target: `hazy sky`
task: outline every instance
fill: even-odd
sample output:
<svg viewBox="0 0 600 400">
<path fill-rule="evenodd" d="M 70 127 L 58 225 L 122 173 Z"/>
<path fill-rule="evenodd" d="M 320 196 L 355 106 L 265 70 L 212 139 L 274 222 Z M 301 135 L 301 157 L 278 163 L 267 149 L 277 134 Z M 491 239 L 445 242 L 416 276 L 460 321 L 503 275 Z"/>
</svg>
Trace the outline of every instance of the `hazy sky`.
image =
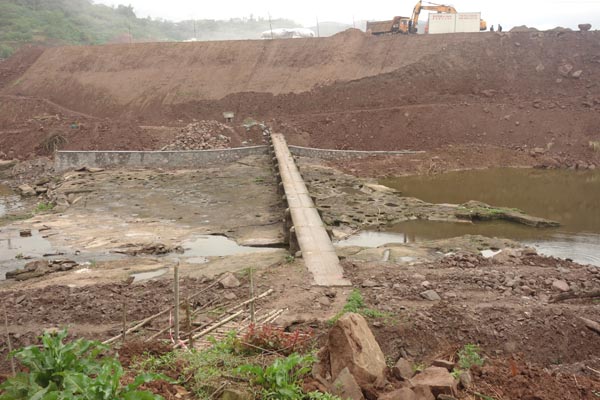
<svg viewBox="0 0 600 400">
<path fill-rule="evenodd" d="M 371 1 L 359 0 L 330 1 L 322 0 L 171 0 L 96 0 L 95 2 L 111 5 L 120 4 L 131 4 L 139 17 L 152 16 L 176 21 L 187 19 L 225 19 L 252 15 L 265 17 L 270 13 L 273 18 L 282 17 L 292 19 L 306 26 L 314 25 L 317 15 L 320 21 L 333 21 L 351 23 L 353 19 L 366 20 L 389 19 L 395 15 L 410 16 L 415 0 L 375 0 Z M 600 0 L 452 0 L 447 2 L 438 0 L 437 3 L 451 4 L 460 12 L 482 11 L 482 19 L 487 20 L 488 25 L 501 23 L 506 29 L 516 25 L 526 25 L 544 29 L 560 26 L 575 28 L 578 23 L 592 23 L 595 29 L 600 29 Z"/>
</svg>

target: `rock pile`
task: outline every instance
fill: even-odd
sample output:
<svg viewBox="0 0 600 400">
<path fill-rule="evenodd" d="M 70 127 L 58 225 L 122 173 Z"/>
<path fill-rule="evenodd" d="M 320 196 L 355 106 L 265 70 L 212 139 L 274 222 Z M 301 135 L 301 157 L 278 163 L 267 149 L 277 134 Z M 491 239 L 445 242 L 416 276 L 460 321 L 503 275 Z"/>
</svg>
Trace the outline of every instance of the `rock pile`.
<svg viewBox="0 0 600 400">
<path fill-rule="evenodd" d="M 313 369 L 313 375 L 320 389 L 330 392 L 344 399 L 358 400 L 371 399 L 389 400 L 398 399 L 431 400 L 443 395 L 451 397 L 456 394 L 458 382 L 447 368 L 436 366 L 430 367 L 415 375 L 415 370 L 410 362 L 401 358 L 391 370 L 387 367 L 385 357 L 366 321 L 360 314 L 348 313 L 339 319 L 329 332 L 328 343 L 319 353 L 319 362 Z"/>
<path fill-rule="evenodd" d="M 235 130 L 229 126 L 220 123 L 216 121 L 205 120 L 192 123 L 184 127 L 176 137 L 174 142 L 162 148 L 161 151 L 194 150 L 221 149 L 230 147 L 231 136 Z"/>
<path fill-rule="evenodd" d="M 6 279 L 14 279 L 18 281 L 22 281 L 46 275 L 51 273 L 71 270 L 78 265 L 75 261 L 69 260 L 54 260 L 50 261 L 46 260 L 38 260 L 27 263 L 22 269 L 6 272 Z"/>
</svg>

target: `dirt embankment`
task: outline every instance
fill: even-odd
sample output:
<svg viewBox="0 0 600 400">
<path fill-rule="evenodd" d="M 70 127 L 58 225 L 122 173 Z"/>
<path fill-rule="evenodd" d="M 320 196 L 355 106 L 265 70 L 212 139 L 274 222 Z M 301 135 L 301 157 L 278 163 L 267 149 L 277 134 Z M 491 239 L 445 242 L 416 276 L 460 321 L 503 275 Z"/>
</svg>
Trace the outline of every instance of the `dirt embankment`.
<svg viewBox="0 0 600 400">
<path fill-rule="evenodd" d="M 10 76 L 14 79 L 0 91 L 0 103 L 13 103 L 16 96 L 49 99 L 47 114 L 56 106 L 97 118 L 112 118 L 102 136 L 94 128 L 75 137 L 68 148 L 144 149 L 164 147 L 165 130 L 139 131 L 138 126 L 182 126 L 195 120 L 222 120 L 222 111 L 234 111 L 238 123 L 249 117 L 270 123 L 275 130 L 286 134 L 290 143 L 315 147 L 376 150 L 387 149 L 409 149 L 434 151 L 452 146 L 465 149 L 465 164 L 469 164 L 468 149 L 483 145 L 510 151 L 520 165 L 572 166 L 583 160 L 586 165 L 600 166 L 600 153 L 590 148 L 590 142 L 600 141 L 600 85 L 600 32 L 540 32 L 371 37 L 354 30 L 330 38 L 277 41 L 243 41 L 195 43 L 162 43 L 47 49 L 39 58 L 20 56 L 32 65 L 20 76 L 22 69 Z M 6 112 L 0 135 L 0 146 L 22 156 L 36 152 L 35 148 L 46 136 L 45 126 L 24 126 L 33 100 L 22 100 L 19 110 Z M 15 146 L 16 134 L 27 138 L 27 145 Z"/>
</svg>

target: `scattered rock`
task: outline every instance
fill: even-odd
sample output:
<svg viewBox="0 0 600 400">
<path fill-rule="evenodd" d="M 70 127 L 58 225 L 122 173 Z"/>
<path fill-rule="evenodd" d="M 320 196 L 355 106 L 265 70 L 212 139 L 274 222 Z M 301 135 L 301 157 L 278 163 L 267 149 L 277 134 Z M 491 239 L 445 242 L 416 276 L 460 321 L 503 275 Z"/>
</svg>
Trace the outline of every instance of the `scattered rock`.
<svg viewBox="0 0 600 400">
<path fill-rule="evenodd" d="M 373 191 L 390 194 L 395 194 L 399 193 L 398 191 L 392 188 L 382 185 L 370 183 L 366 183 L 362 186 L 369 188 Z"/>
<path fill-rule="evenodd" d="M 36 192 L 31 186 L 27 184 L 23 184 L 23 185 L 18 186 L 18 192 L 22 195 L 20 196 L 27 197 L 36 196 Z"/>
<path fill-rule="evenodd" d="M 416 400 L 435 400 L 435 397 L 429 387 L 424 385 L 417 385 L 412 389 L 416 396 Z"/>
<path fill-rule="evenodd" d="M 231 292 L 228 292 L 224 294 L 223 297 L 228 300 L 233 300 L 237 299 L 237 295 L 235 293 Z"/>
<path fill-rule="evenodd" d="M 444 394 L 442 394 L 437 397 L 437 400 L 459 400 L 456 397 Z"/>
<path fill-rule="evenodd" d="M 412 363 L 407 360 L 401 357 L 396 363 L 392 369 L 392 373 L 397 379 L 402 380 L 408 380 L 414 376 L 414 371 Z"/>
<path fill-rule="evenodd" d="M 440 367 L 445 368 L 449 371 L 451 371 L 453 370 L 455 366 L 454 362 L 449 361 L 441 359 L 437 359 L 432 362 L 432 366 Z"/>
<path fill-rule="evenodd" d="M 373 287 L 378 286 L 377 282 L 373 281 L 375 280 L 368 279 L 364 281 L 363 282 L 361 286 L 365 288 Z"/>
<path fill-rule="evenodd" d="M 471 374 L 470 371 L 462 371 L 459 377 L 460 383 L 462 387 L 466 389 L 471 387 L 473 383 L 473 379 Z"/>
<path fill-rule="evenodd" d="M 240 282 L 232 273 L 228 272 L 223 275 L 223 276 L 219 281 L 220 286 L 223 288 L 235 288 L 240 286 L 241 284 Z"/>
<path fill-rule="evenodd" d="M 153 243 L 139 244 L 141 243 L 134 244 L 133 243 L 120 246 L 119 250 L 113 250 L 114 253 L 124 254 L 132 256 L 143 255 L 163 255 L 175 252 L 176 253 L 183 253 L 184 249 L 180 246 L 172 246 L 161 243 Z"/>
<path fill-rule="evenodd" d="M 360 386 L 385 382 L 385 376 L 386 364 L 384 355 L 366 321 L 361 315 L 354 313 L 348 313 L 339 319 L 329 332 L 328 343 L 332 378 L 336 378 L 344 368 L 348 368 Z"/>
<path fill-rule="evenodd" d="M 200 121 L 189 124 L 182 129 L 176 137 L 173 143 L 163 147 L 161 151 L 186 150 L 222 149 L 230 147 L 230 138 L 235 132 L 233 128 L 217 121 Z"/>
<path fill-rule="evenodd" d="M 36 260 L 26 264 L 22 269 L 6 272 L 6 279 L 14 279 L 18 281 L 23 281 L 43 276 L 52 273 L 70 270 L 79 265 L 75 261 L 69 260 L 54 260 L 50 261 L 44 260 Z"/>
<path fill-rule="evenodd" d="M 364 398 L 360 387 L 356 381 L 354 377 L 350 372 L 347 367 L 340 371 L 337 378 L 333 384 L 333 394 L 334 394 L 343 399 L 358 400 L 363 400 Z"/>
<path fill-rule="evenodd" d="M 429 386 L 434 396 L 438 396 L 441 394 L 454 395 L 457 390 L 457 382 L 446 368 L 432 366 L 432 367 L 427 368 L 410 380 L 413 385 L 422 385 Z"/>
<path fill-rule="evenodd" d="M 561 64 L 563 65 L 559 66 L 558 71 L 561 75 L 566 77 L 570 74 L 574 67 L 570 64 Z"/>
<path fill-rule="evenodd" d="M 552 283 L 552 288 L 562 292 L 566 292 L 570 291 L 570 288 L 567 282 L 563 280 L 554 280 Z"/>
<path fill-rule="evenodd" d="M 420 296 L 427 300 L 432 301 L 436 301 L 441 300 L 441 298 L 436 291 L 432 290 L 428 290 L 423 292 L 422 293 L 421 291 Z"/>
<path fill-rule="evenodd" d="M 578 27 L 580 31 L 589 31 L 591 29 L 592 25 L 588 23 L 584 23 L 586 24 L 579 24 Z"/>
<path fill-rule="evenodd" d="M 378 400 L 418 400 L 417 396 L 414 391 L 409 388 L 402 388 L 379 396 Z"/>
</svg>

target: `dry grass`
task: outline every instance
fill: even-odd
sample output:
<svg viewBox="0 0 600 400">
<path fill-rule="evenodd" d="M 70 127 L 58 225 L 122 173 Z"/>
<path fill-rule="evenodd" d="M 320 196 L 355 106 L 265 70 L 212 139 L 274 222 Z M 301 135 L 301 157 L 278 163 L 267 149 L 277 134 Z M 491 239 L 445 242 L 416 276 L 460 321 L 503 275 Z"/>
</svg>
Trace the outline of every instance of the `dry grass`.
<svg viewBox="0 0 600 400">
<path fill-rule="evenodd" d="M 67 139 L 63 136 L 59 134 L 52 134 L 44 139 L 39 146 L 44 153 L 49 154 L 54 152 L 59 149 L 67 143 Z"/>
<path fill-rule="evenodd" d="M 589 143 L 589 147 L 594 151 L 596 152 L 600 152 L 600 141 L 590 141 Z"/>
</svg>

